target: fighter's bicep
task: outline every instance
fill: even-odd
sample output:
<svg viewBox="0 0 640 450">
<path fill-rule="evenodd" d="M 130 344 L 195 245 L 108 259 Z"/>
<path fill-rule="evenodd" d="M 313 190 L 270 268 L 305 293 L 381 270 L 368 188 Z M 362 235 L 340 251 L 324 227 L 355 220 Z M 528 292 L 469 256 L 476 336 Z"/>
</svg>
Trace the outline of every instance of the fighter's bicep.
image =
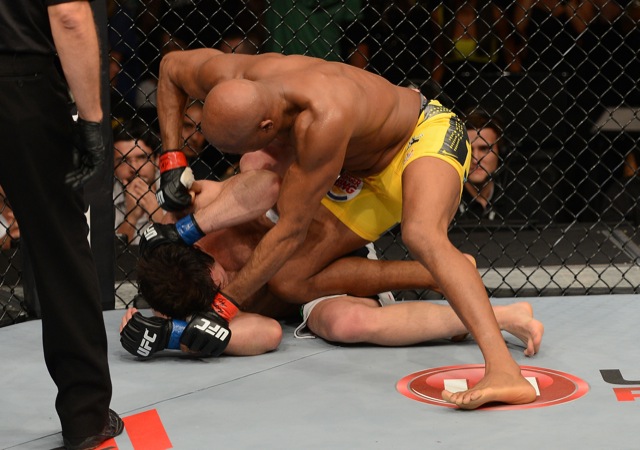
<svg viewBox="0 0 640 450">
<path fill-rule="evenodd" d="M 324 183 L 321 184 L 315 181 L 318 176 L 317 172 L 314 177 L 309 177 L 307 172 L 301 169 L 297 164 L 293 164 L 288 169 L 283 179 L 277 204 L 281 219 L 290 219 L 300 225 L 305 225 L 309 224 L 315 212 L 320 205 L 320 201 L 326 191 L 323 188 Z"/>
<path fill-rule="evenodd" d="M 278 205 L 281 216 L 286 213 L 288 207 L 297 211 L 290 211 L 291 216 L 299 216 L 308 224 L 319 207 L 321 200 L 334 183 L 341 170 L 344 160 L 350 134 L 346 126 L 340 126 L 341 121 L 334 115 L 328 118 L 312 111 L 306 111 L 299 116 L 295 126 L 294 133 L 295 160 L 288 168 L 283 180 Z"/>
<path fill-rule="evenodd" d="M 305 153 L 298 158 L 298 162 L 295 166 L 300 183 L 305 185 L 305 189 L 309 193 L 308 200 L 314 199 L 318 203 L 331 187 L 340 173 L 344 164 L 347 142 L 334 141 L 329 145 L 325 144 L 315 146 L 311 144 Z"/>
</svg>

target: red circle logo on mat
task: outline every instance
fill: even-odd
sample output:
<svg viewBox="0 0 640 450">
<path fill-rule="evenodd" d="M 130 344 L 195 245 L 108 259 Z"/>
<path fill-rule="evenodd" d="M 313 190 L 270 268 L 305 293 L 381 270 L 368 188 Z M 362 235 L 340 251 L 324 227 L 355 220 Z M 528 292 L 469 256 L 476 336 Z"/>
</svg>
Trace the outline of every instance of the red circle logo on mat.
<svg viewBox="0 0 640 450">
<path fill-rule="evenodd" d="M 459 365 L 429 369 L 404 376 L 397 384 L 398 391 L 409 398 L 434 405 L 457 408 L 457 406 L 444 401 L 441 395 L 443 389 L 454 392 L 470 389 L 484 377 L 484 365 Z M 522 375 L 530 382 L 537 392 L 537 399 L 532 403 L 521 405 L 508 405 L 500 404 L 484 405 L 478 409 L 491 410 L 504 410 L 527 409 L 551 406 L 575 400 L 585 395 L 589 389 L 589 385 L 581 379 L 570 374 L 550 369 L 527 366 L 521 366 Z"/>
</svg>

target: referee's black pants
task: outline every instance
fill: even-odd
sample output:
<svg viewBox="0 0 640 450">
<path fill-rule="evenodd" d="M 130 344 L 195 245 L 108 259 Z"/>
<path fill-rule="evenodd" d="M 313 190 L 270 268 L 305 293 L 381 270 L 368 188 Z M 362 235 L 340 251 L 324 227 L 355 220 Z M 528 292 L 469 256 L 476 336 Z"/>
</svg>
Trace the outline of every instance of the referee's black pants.
<svg viewBox="0 0 640 450">
<path fill-rule="evenodd" d="M 86 437 L 98 434 L 106 424 L 112 389 L 107 359 L 107 343 L 96 270 L 88 241 L 84 202 L 81 192 L 73 190 L 64 183 L 64 176 L 70 170 L 72 157 L 72 118 L 66 89 L 50 58 L 0 55 L 0 181 L 14 210 L 21 233 L 21 241 L 26 244 L 33 267 L 42 316 L 42 336 L 46 367 L 58 389 L 56 408 L 61 421 L 63 435 L 68 438 Z"/>
</svg>

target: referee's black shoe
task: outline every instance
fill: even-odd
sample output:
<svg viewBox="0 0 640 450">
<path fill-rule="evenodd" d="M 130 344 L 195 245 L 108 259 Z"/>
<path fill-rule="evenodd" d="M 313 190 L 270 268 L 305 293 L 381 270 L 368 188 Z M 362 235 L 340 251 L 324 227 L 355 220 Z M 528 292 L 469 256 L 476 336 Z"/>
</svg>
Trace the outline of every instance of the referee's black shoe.
<svg viewBox="0 0 640 450">
<path fill-rule="evenodd" d="M 88 437 L 81 440 L 79 439 L 76 440 L 72 439 L 63 438 L 64 448 L 67 450 L 88 450 L 96 448 L 105 441 L 121 434 L 124 428 L 124 423 L 117 413 L 110 409 L 109 412 L 108 423 L 100 434 Z"/>
</svg>

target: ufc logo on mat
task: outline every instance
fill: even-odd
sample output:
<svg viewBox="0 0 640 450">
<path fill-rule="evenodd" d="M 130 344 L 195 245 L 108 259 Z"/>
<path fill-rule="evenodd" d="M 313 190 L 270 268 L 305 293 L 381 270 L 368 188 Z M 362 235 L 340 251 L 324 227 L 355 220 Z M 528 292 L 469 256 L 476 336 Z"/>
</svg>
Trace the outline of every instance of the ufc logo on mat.
<svg viewBox="0 0 640 450">
<path fill-rule="evenodd" d="M 148 335 L 148 329 L 145 328 L 145 332 L 143 338 L 137 351 L 137 353 L 145 357 L 149 355 L 152 348 L 149 343 L 154 343 L 157 337 L 157 334 L 153 334 L 153 336 Z"/>
<path fill-rule="evenodd" d="M 196 325 L 195 328 L 203 331 L 213 336 L 221 341 L 225 341 L 229 334 L 229 330 L 221 327 L 217 323 L 215 326 L 211 326 L 211 322 L 206 319 L 202 318 L 200 319 L 203 323 L 200 325 Z"/>
</svg>

